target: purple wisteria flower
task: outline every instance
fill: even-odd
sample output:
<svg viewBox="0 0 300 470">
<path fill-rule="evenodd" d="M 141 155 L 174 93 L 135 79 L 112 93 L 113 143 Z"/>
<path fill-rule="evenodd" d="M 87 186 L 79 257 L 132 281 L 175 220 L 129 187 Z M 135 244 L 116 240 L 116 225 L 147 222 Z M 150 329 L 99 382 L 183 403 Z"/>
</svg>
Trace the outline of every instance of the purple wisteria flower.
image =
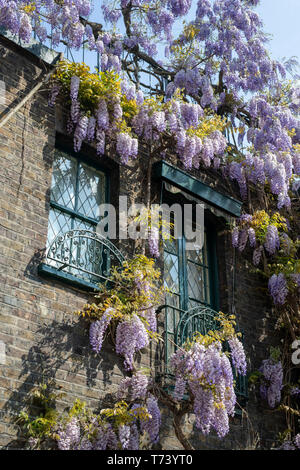
<svg viewBox="0 0 300 470">
<path fill-rule="evenodd" d="M 240 233 L 239 239 L 239 243 L 238 248 L 241 253 L 244 250 L 248 240 L 248 231 L 245 229 L 243 229 Z"/>
<path fill-rule="evenodd" d="M 278 304 L 283 305 L 285 302 L 288 292 L 287 282 L 285 277 L 283 273 L 279 273 L 278 275 L 274 274 L 273 274 L 269 280 L 268 285 L 269 291 L 272 297 L 275 304 Z"/>
<path fill-rule="evenodd" d="M 234 248 L 238 248 L 239 244 L 239 229 L 238 227 L 234 227 L 233 231 L 232 232 L 232 245 Z"/>
<path fill-rule="evenodd" d="M 260 245 L 253 251 L 253 263 L 256 267 L 259 263 L 263 252 L 263 247 L 264 246 Z"/>
<path fill-rule="evenodd" d="M 73 141 L 74 141 L 74 149 L 77 153 L 80 149 L 83 141 L 86 137 L 87 135 L 88 125 L 89 119 L 85 116 L 83 116 L 79 118 L 77 125 L 75 129 Z"/>
<path fill-rule="evenodd" d="M 251 247 L 255 247 L 256 245 L 256 236 L 255 231 L 251 226 L 248 230 L 248 234 L 249 242 Z"/>
<path fill-rule="evenodd" d="M 300 449 L 300 433 L 298 433 L 294 438 L 294 442 L 297 448 Z"/>
<path fill-rule="evenodd" d="M 51 89 L 51 90 L 48 101 L 48 105 L 51 107 L 53 107 L 55 105 L 56 99 L 59 94 L 61 88 L 58 84 L 54 84 Z"/>
<path fill-rule="evenodd" d="M 245 353 L 243 345 L 235 335 L 233 338 L 228 341 L 231 350 L 231 354 L 232 362 L 238 374 L 245 375 L 246 375 L 247 366 Z"/>
<path fill-rule="evenodd" d="M 176 377 L 175 386 L 174 390 L 173 395 L 174 398 L 179 401 L 182 400 L 183 397 L 186 389 L 186 380 L 179 376 L 180 377 Z"/>
<path fill-rule="evenodd" d="M 98 353 L 101 351 L 104 337 L 107 328 L 111 320 L 113 312 L 113 308 L 108 308 L 103 314 L 100 320 L 98 320 L 92 323 L 90 327 L 89 338 L 90 336 L 90 343 L 92 347 L 93 350 Z"/>
<path fill-rule="evenodd" d="M 263 361 L 261 366 L 258 370 L 264 375 L 264 383 L 260 387 L 260 392 L 262 397 L 268 401 L 270 408 L 275 408 L 276 404 L 280 403 L 281 397 L 281 392 L 283 384 L 283 371 L 281 362 L 276 362 L 271 358 Z"/>
<path fill-rule="evenodd" d="M 73 417 L 69 423 L 68 422 L 64 430 L 61 430 L 57 433 L 59 437 L 58 442 L 58 446 L 59 450 L 73 450 L 78 446 L 80 439 L 80 428 L 79 423 L 76 417 Z"/>
<path fill-rule="evenodd" d="M 150 439 L 153 444 L 157 443 L 159 440 L 159 434 L 161 423 L 161 415 L 157 400 L 152 394 L 147 400 L 147 409 L 150 416 L 150 420 L 142 421 L 141 426 L 142 430 L 148 432 Z"/>
<path fill-rule="evenodd" d="M 77 76 L 73 75 L 71 78 L 70 87 L 70 97 L 72 101 L 76 101 L 78 99 L 78 95 L 80 82 L 80 78 Z"/>
<path fill-rule="evenodd" d="M 300 388 L 298 387 L 293 387 L 290 392 L 291 396 L 297 396 L 299 395 L 300 397 Z"/>
<path fill-rule="evenodd" d="M 149 344 L 149 338 L 148 334 L 144 325 L 137 315 L 134 315 L 132 319 L 127 321 L 120 322 L 117 327 L 116 336 L 116 350 L 117 354 L 122 354 L 125 358 L 124 365 L 126 370 L 133 370 L 133 362 L 134 354 Z"/>
<path fill-rule="evenodd" d="M 219 437 L 223 437 L 229 432 L 229 416 L 233 416 L 236 400 L 232 368 L 229 359 L 222 351 L 222 345 L 217 341 L 206 347 L 196 342 L 192 346 L 188 352 L 180 349 L 171 357 L 170 364 L 174 370 L 176 377 L 175 393 L 174 398 L 181 399 L 185 388 L 188 388 L 194 399 L 194 411 L 196 419 L 195 425 L 203 434 L 208 434 L 211 428 L 215 429 Z M 241 351 L 240 345 L 233 344 L 233 348 L 235 352 L 235 359 L 239 369 L 245 372 L 245 358 Z M 216 406 L 216 395 L 218 398 L 218 406 Z"/>
<path fill-rule="evenodd" d="M 145 399 L 147 394 L 149 382 L 148 377 L 140 372 L 138 372 L 131 377 L 127 377 L 123 379 L 120 384 L 118 391 L 118 397 L 123 398 L 128 395 L 132 401 L 139 399 Z"/>
<path fill-rule="evenodd" d="M 277 249 L 279 249 L 280 243 L 280 241 L 277 227 L 273 225 L 269 225 L 267 228 L 266 239 L 264 246 L 265 248 L 269 253 L 270 254 L 274 254 Z"/>
<path fill-rule="evenodd" d="M 120 425 L 119 428 L 119 438 L 123 449 L 128 449 L 130 441 L 130 436 L 131 432 L 130 427 L 129 425 Z"/>
</svg>

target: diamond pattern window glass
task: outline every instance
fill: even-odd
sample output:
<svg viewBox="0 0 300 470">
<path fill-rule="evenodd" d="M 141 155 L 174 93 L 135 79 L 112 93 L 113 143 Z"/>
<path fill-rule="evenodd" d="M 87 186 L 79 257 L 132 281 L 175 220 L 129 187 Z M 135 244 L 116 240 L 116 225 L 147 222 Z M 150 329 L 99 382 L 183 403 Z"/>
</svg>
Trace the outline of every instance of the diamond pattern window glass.
<svg viewBox="0 0 300 470">
<path fill-rule="evenodd" d="M 91 167 L 70 155 L 60 150 L 56 150 L 53 170 L 50 199 L 50 211 L 48 233 L 48 238 L 47 242 L 48 246 L 57 235 L 71 230 L 78 229 L 95 230 L 96 226 L 99 221 L 99 205 L 105 202 L 106 198 L 106 174 Z"/>
<path fill-rule="evenodd" d="M 86 230 L 94 232 L 100 219 L 99 214 L 99 205 L 106 202 L 107 184 L 107 178 L 105 173 L 99 170 L 95 169 L 71 155 L 57 148 L 55 155 L 52 178 L 50 198 L 50 206 L 48 228 L 47 248 L 49 248 L 56 237 L 61 236 L 72 230 Z M 68 260 L 68 266 L 67 271 L 71 274 L 77 275 L 76 269 L 71 265 L 82 266 L 88 272 L 93 273 L 99 271 L 95 263 L 95 258 L 99 262 L 97 254 L 97 250 L 94 239 L 82 243 L 70 242 L 68 248 L 64 248 L 63 252 L 59 256 L 61 261 Z M 51 259 L 48 264 L 56 268 L 61 269 L 63 264 Z M 91 281 L 92 275 L 85 276 Z"/>
<path fill-rule="evenodd" d="M 166 305 L 165 312 L 165 360 L 167 365 L 171 356 L 175 351 L 179 325 L 182 318 L 192 309 L 198 307 L 218 309 L 217 292 L 217 278 L 215 254 L 215 233 L 212 227 L 207 227 L 205 230 L 204 243 L 202 249 L 187 250 L 184 232 L 182 237 L 176 240 L 168 241 L 164 241 L 164 285 L 169 289 L 165 301 Z"/>
<path fill-rule="evenodd" d="M 77 211 L 87 216 L 98 220 L 99 216 L 98 207 L 105 199 L 105 175 L 103 172 L 97 171 L 84 164 L 81 164 L 79 170 L 78 200 L 78 206 Z"/>
<path fill-rule="evenodd" d="M 170 253 L 165 252 L 164 261 L 164 270 L 165 274 L 164 279 L 164 285 L 168 290 L 171 294 L 167 294 L 167 299 L 169 304 L 179 307 L 180 301 L 180 297 L 179 274 L 179 262 L 177 256 Z"/>
<path fill-rule="evenodd" d="M 178 240 L 168 241 L 164 243 L 164 278 L 165 286 L 170 290 L 173 295 L 168 295 L 166 300 L 169 305 L 176 306 L 182 310 L 186 310 L 200 304 L 211 306 L 211 295 L 212 269 L 209 265 L 209 245 L 207 237 L 205 232 L 204 244 L 202 249 L 188 250 L 185 249 L 185 240 L 184 236 Z"/>
<path fill-rule="evenodd" d="M 67 208 L 71 209 L 75 209 L 75 202 L 76 180 L 77 163 L 76 159 L 60 151 L 56 151 L 53 169 L 51 189 L 51 200 Z"/>
<path fill-rule="evenodd" d="M 66 213 L 60 211 L 53 208 L 50 208 L 48 226 L 48 232 L 47 249 L 50 244 L 50 243 L 59 233 L 63 233 L 68 231 L 71 230 L 72 221 L 71 216 Z"/>
</svg>

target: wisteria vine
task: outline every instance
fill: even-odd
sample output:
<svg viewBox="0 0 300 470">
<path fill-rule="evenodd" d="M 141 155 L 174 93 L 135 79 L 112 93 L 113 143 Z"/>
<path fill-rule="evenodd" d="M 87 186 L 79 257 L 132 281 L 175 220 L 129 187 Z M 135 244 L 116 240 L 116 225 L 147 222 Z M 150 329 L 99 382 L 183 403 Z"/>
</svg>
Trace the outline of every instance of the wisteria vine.
<svg viewBox="0 0 300 470">
<path fill-rule="evenodd" d="M 188 21 L 176 38 L 173 33 L 175 22 L 191 12 L 192 0 L 126 0 L 101 2 L 102 20 L 94 23 L 95 3 L 91 0 L 0 0 L 0 26 L 28 43 L 34 33 L 43 44 L 49 39 L 54 48 L 64 45 L 77 50 L 83 46 L 99 55 L 100 70 L 93 72 L 84 64 L 61 63 L 52 77 L 49 106 L 61 103 L 67 112 L 67 132 L 73 136 L 74 150 L 79 153 L 83 142 L 94 143 L 99 157 L 107 152 L 108 147 L 117 153 L 123 166 L 140 157 L 141 146 L 149 149 L 149 160 L 165 157 L 171 151 L 186 170 L 214 169 L 229 181 L 237 184 L 248 213 L 243 214 L 232 232 L 232 243 L 241 253 L 251 248 L 253 264 L 265 273 L 270 294 L 277 309 L 281 309 L 289 320 L 291 335 L 299 330 L 298 314 L 300 277 L 298 223 L 293 214 L 293 206 L 300 187 L 300 89 L 292 74 L 292 60 L 282 64 L 272 59 L 267 50 L 267 37 L 255 8 L 260 0 L 198 0 L 194 18 Z M 96 353 L 101 352 L 106 335 L 115 329 L 116 352 L 124 357 L 126 370 L 134 372 L 134 356 L 157 337 L 155 307 L 158 297 L 153 281 L 158 278 L 153 269 L 145 260 L 139 266 L 139 274 L 129 266 L 130 277 L 121 279 L 119 273 L 114 272 L 115 289 L 99 293 L 102 302 L 87 306 L 80 314 L 90 319 L 90 343 Z M 233 413 L 234 403 L 233 381 L 229 362 L 217 339 L 209 344 L 199 338 L 186 350 L 178 350 L 172 361 L 177 375 L 174 397 L 179 400 L 188 389 L 193 395 L 197 425 L 205 434 L 213 427 L 221 437 L 228 431 L 228 417 Z M 95 430 L 92 442 L 83 432 L 76 415 L 57 431 L 59 448 L 114 448 L 118 445 L 125 449 L 137 449 L 138 428 L 136 421 L 121 421 L 118 429 L 112 430 L 110 423 L 99 426 L 94 422 Z M 268 382 L 261 389 L 271 408 L 280 401 L 281 366 L 267 358 L 260 371 Z M 159 420 L 155 398 L 144 393 L 143 398 L 152 414 L 153 428 L 146 419 L 140 425 L 156 443 Z M 233 335 L 229 340 L 232 361 L 239 373 L 245 373 L 245 361 L 240 341 Z M 143 93 L 141 69 L 146 69 L 157 79 L 157 88 L 149 87 L 150 97 Z M 158 237 L 156 233 L 149 241 L 150 252 L 156 258 L 159 253 Z M 140 385 L 130 382 L 133 397 L 145 389 L 140 378 Z M 285 445 L 299 449 L 299 433 Z M 125 304 L 120 293 L 131 291 L 130 302 Z M 252 195 L 260 194 L 260 201 L 253 204 Z M 161 48 L 157 44 L 164 44 L 165 57 L 161 57 Z M 216 366 L 214 377 L 209 366 L 214 362 Z"/>
</svg>

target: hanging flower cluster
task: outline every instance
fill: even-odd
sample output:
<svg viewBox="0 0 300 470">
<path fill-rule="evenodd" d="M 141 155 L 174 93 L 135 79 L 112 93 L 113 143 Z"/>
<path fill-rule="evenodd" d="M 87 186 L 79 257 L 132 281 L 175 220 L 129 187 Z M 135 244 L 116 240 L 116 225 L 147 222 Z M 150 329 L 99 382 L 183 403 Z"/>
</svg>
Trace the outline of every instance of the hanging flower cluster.
<svg viewBox="0 0 300 470">
<path fill-rule="evenodd" d="M 253 215 L 247 214 L 242 215 L 238 221 L 238 225 L 233 229 L 232 236 L 232 245 L 241 252 L 244 250 L 248 242 L 251 248 L 253 248 L 253 263 L 257 266 L 261 261 L 263 253 L 267 255 L 274 255 L 277 250 L 281 247 L 287 248 L 288 243 L 292 244 L 292 241 L 287 234 L 288 230 L 287 220 L 277 212 L 270 215 L 264 210 L 254 211 Z"/>
<path fill-rule="evenodd" d="M 227 143 L 223 133 L 226 126 L 226 120 L 212 112 L 204 112 L 203 108 L 198 104 L 186 102 L 178 92 L 173 97 L 162 104 L 159 100 L 147 99 L 140 108 L 132 123 L 133 128 L 140 139 L 151 142 L 159 141 L 161 143 L 164 136 L 167 140 L 165 150 L 168 151 L 170 138 L 175 142 L 175 151 L 186 169 L 195 168 L 199 168 L 200 164 L 207 166 L 211 166 L 215 158 L 217 159 L 214 165 L 219 166 L 221 156 L 223 158 Z"/>
<path fill-rule="evenodd" d="M 299 242 L 292 239 L 288 234 L 289 222 L 277 212 L 270 215 L 265 211 L 256 211 L 253 215 L 247 214 L 242 215 L 238 221 L 238 225 L 233 228 L 232 235 L 232 245 L 242 253 L 248 242 L 253 251 L 253 265 L 258 266 L 264 258 L 271 257 L 271 264 L 268 265 L 267 272 L 269 276 L 268 286 L 270 294 L 275 304 L 284 305 L 289 291 L 294 291 L 299 288 L 300 276 L 300 268 L 297 253 Z"/>
<path fill-rule="evenodd" d="M 76 49 L 81 47 L 85 31 L 84 27 L 80 21 L 80 17 L 84 17 L 89 15 L 91 11 L 91 0 L 77 0 L 58 2 L 51 0 L 36 1 L 28 0 L 0 0 L 0 24 L 9 30 L 14 34 L 18 34 L 21 39 L 27 42 L 31 39 L 31 35 L 33 30 L 39 39 L 43 42 L 46 40 L 50 28 L 53 45 L 58 45 L 61 38 L 65 41 L 72 47 Z M 52 27 L 47 29 L 48 25 L 41 20 L 47 17 L 47 23 Z"/>
<path fill-rule="evenodd" d="M 122 380 L 119 387 L 118 394 L 118 399 L 122 399 L 129 396 L 130 400 L 133 401 L 139 399 L 145 399 L 148 393 L 149 380 L 147 376 L 139 371 L 131 377 L 127 377 Z"/>
<path fill-rule="evenodd" d="M 299 130 L 299 121 L 297 117 L 299 110 L 295 104 L 298 100 L 291 97 L 292 85 L 278 83 L 267 96 L 255 95 L 248 104 L 248 110 L 253 123 L 248 129 L 243 125 L 238 128 L 241 143 L 246 133 L 247 138 L 248 150 L 242 158 L 240 157 L 230 162 L 228 168 L 228 176 L 238 182 L 243 199 L 247 199 L 247 190 L 249 186 L 261 188 L 273 194 L 277 199 L 277 205 L 278 209 L 291 207 L 291 189 L 295 188 L 295 183 L 300 173 Z M 284 90 L 278 97 L 278 89 Z"/>
<path fill-rule="evenodd" d="M 42 448 L 45 439 L 55 442 L 59 450 L 117 450 L 121 449 L 128 450 L 140 450 L 140 436 L 146 431 L 152 444 L 158 441 L 160 423 L 160 414 L 156 398 L 148 393 L 147 397 L 132 404 L 121 401 L 116 402 L 113 408 L 104 408 L 98 413 L 94 413 L 86 407 L 85 403 L 77 399 L 67 412 L 58 413 L 55 409 L 53 403 L 53 408 L 48 408 L 44 417 L 42 413 L 38 419 L 30 419 L 28 415 L 23 414 L 20 418 L 20 422 L 29 430 L 30 437 L 28 441 L 30 448 L 38 449 Z"/>
<path fill-rule="evenodd" d="M 101 72 L 92 75 L 86 65 L 62 62 L 53 77 L 53 85 L 49 100 L 51 106 L 60 93 L 70 104 L 70 113 L 68 125 L 68 131 L 74 133 L 74 151 L 79 151 L 84 140 L 90 142 L 95 141 L 98 155 L 102 155 L 105 150 L 105 143 L 107 139 L 115 142 L 116 149 L 122 163 L 126 164 L 130 158 L 136 158 L 138 154 L 138 139 L 152 143 L 166 138 L 165 151 L 168 147 L 168 142 L 171 137 L 176 143 L 175 149 L 185 168 L 199 168 L 200 163 L 206 166 L 219 166 L 227 144 L 223 132 L 227 121 L 212 112 L 204 112 L 200 105 L 186 102 L 179 94 L 166 102 L 156 99 L 144 99 L 143 94 L 119 78 L 117 74 L 112 71 Z M 157 247 L 154 240 L 153 251 L 157 255 Z"/>
<path fill-rule="evenodd" d="M 190 393 L 193 398 L 193 409 L 196 419 L 196 427 L 204 434 L 208 434 L 212 427 L 220 438 L 225 436 L 229 430 L 229 417 L 234 415 L 236 399 L 232 367 L 228 356 L 223 350 L 223 344 L 229 340 L 229 345 L 231 349 L 232 361 L 239 374 L 246 375 L 246 359 L 242 344 L 234 333 L 234 316 L 227 318 L 221 314 L 218 318 L 221 328 L 204 336 L 199 334 L 182 348 L 178 348 L 171 358 L 170 364 L 174 371 L 176 379 L 174 398 L 181 400 L 185 393 Z"/>
<path fill-rule="evenodd" d="M 277 450 L 300 450 L 300 433 L 299 433 L 292 439 L 294 440 L 285 440 L 283 443 Z"/>
<path fill-rule="evenodd" d="M 260 387 L 260 391 L 262 398 L 267 401 L 270 408 L 274 408 L 281 400 L 281 392 L 283 384 L 283 370 L 281 361 L 276 361 L 271 357 L 263 361 L 261 366 L 259 370 L 263 376 L 263 382 Z"/>
<path fill-rule="evenodd" d="M 52 78 L 52 89 L 49 102 L 52 106 L 60 94 L 69 106 L 70 112 L 67 127 L 68 132 L 74 134 L 74 151 L 79 152 L 83 141 L 95 142 L 98 155 L 103 155 L 105 151 L 105 143 L 108 138 L 116 140 L 116 148 L 122 162 L 127 162 L 129 157 L 136 158 L 138 149 L 137 139 L 131 136 L 131 130 L 128 126 L 132 117 L 136 112 L 136 102 L 122 91 L 121 80 L 117 74 L 113 71 L 100 72 L 92 74 L 89 67 L 84 64 L 70 63 L 66 61 L 62 61 Z"/>
<path fill-rule="evenodd" d="M 89 335 L 92 348 L 97 354 L 101 351 L 106 332 L 111 325 L 115 325 L 116 330 L 114 339 L 116 346 L 116 352 L 125 358 L 124 366 L 126 370 L 134 370 L 134 356 L 142 349 L 148 346 L 150 339 L 158 339 L 156 317 L 156 309 L 160 302 L 163 292 L 158 287 L 157 283 L 160 273 L 154 266 L 154 261 L 143 256 L 137 256 L 132 260 L 124 262 L 121 270 L 113 269 L 111 274 L 110 287 L 102 286 L 100 293 L 95 296 L 96 303 L 86 305 L 82 311 L 76 313 L 91 320 Z"/>
</svg>

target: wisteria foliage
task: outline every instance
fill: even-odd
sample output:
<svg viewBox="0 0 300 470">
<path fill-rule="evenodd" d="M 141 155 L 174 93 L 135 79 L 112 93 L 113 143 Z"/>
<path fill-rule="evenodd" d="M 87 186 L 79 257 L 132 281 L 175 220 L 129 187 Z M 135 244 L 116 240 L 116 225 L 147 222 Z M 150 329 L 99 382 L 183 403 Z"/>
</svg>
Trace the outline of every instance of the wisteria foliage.
<svg viewBox="0 0 300 470">
<path fill-rule="evenodd" d="M 170 363 L 176 378 L 174 397 L 178 401 L 182 400 L 185 394 L 189 393 L 193 399 L 193 410 L 196 418 L 195 422 L 196 428 L 205 435 L 210 433 L 213 428 L 219 437 L 223 438 L 229 431 L 229 417 L 234 415 L 236 400 L 232 365 L 224 349 L 224 344 L 227 340 L 230 346 L 232 362 L 239 374 L 245 375 L 247 368 L 246 359 L 243 345 L 235 334 L 233 325 L 234 317 L 227 319 L 220 315 L 219 320 L 223 328 L 217 332 L 211 332 L 205 336 L 198 334 L 193 341 L 188 341 L 184 348 L 178 348 L 171 358 Z"/>
<path fill-rule="evenodd" d="M 281 392 L 283 385 L 283 370 L 281 361 L 276 362 L 272 357 L 263 361 L 261 366 L 259 370 L 263 376 L 263 382 L 260 387 L 260 392 L 262 397 L 267 401 L 270 408 L 273 408 L 280 403 L 281 399 Z"/>
<path fill-rule="evenodd" d="M 171 147 L 182 164 L 187 170 L 211 167 L 238 184 L 242 199 L 247 203 L 252 187 L 259 188 L 276 200 L 278 210 L 290 210 L 292 196 L 299 187 L 300 165 L 300 131 L 299 120 L 300 92 L 295 83 L 285 81 L 288 68 L 271 58 L 267 50 L 267 39 L 255 7 L 260 0 L 198 0 L 195 15 L 175 38 L 173 32 L 175 22 L 184 18 L 191 10 L 192 0 L 129 0 L 94 2 L 90 0 L 0 0 L 0 25 L 27 42 L 31 39 L 33 31 L 42 43 L 50 37 L 54 48 L 62 42 L 77 51 L 83 44 L 100 57 L 100 70 L 91 75 L 89 69 L 63 63 L 53 78 L 49 101 L 51 107 L 62 97 L 69 110 L 67 130 L 73 137 L 75 151 L 79 152 L 84 141 L 95 143 L 99 157 L 105 153 L 108 144 L 114 146 L 122 164 L 139 157 L 139 145 L 146 145 L 162 158 Z M 179 401 L 188 390 L 193 396 L 197 427 L 206 434 L 213 428 L 221 438 L 228 432 L 228 417 L 233 414 L 235 400 L 232 371 L 228 357 L 222 351 L 221 342 L 217 339 L 209 344 L 197 340 L 186 350 L 179 349 L 171 360 L 177 377 L 174 396 Z M 82 313 L 90 319 L 90 343 L 96 353 L 100 352 L 109 328 L 116 321 L 116 351 L 125 357 L 125 369 L 134 371 L 134 355 L 145 347 L 156 334 L 155 301 L 153 283 L 142 269 L 141 274 L 127 280 L 135 295 L 131 299 L 131 309 L 127 310 L 118 291 L 107 303 L 90 305 Z M 253 265 L 260 266 L 267 258 L 281 256 L 275 270 L 269 270 L 269 291 L 275 304 L 284 305 L 291 290 L 300 289 L 299 262 L 289 263 L 287 268 L 282 261 L 292 250 L 295 256 L 297 248 L 282 220 L 269 219 L 258 225 L 256 214 L 244 214 L 232 233 L 232 244 L 242 253 L 248 244 L 253 251 Z M 123 449 L 138 449 L 138 427 L 136 422 L 122 422 L 114 431 L 108 423 L 99 427 L 96 422 L 93 442 L 83 434 L 77 416 L 57 431 L 59 448 L 108 449 L 121 445 Z M 146 380 L 138 375 L 124 381 L 131 391 L 131 399 L 145 399 L 151 420 L 145 420 L 141 426 L 156 443 L 160 421 L 156 399 L 146 393 Z M 123 69 L 129 70 L 134 60 L 146 62 L 164 83 L 159 97 L 148 99 L 139 87 L 139 82 L 125 79 Z M 269 359 L 263 362 L 261 372 L 266 380 L 260 391 L 271 407 L 279 403 L 282 384 L 282 365 Z M 246 364 L 241 342 L 233 335 L 229 340 L 232 362 L 240 373 L 245 374 Z M 150 238 L 149 249 L 155 258 L 159 253 L 157 235 Z M 92 21 L 100 2 L 102 11 L 101 27 Z M 165 43 L 165 57 L 161 58 L 159 43 Z M 298 434 L 289 446 L 300 447 Z"/>
<path fill-rule="evenodd" d="M 124 262 L 122 270 L 114 269 L 111 276 L 112 287 L 102 286 L 102 290 L 96 297 L 96 303 L 88 304 L 77 314 L 90 320 L 89 335 L 91 347 L 96 353 L 100 353 L 103 347 L 103 342 L 110 328 L 115 328 L 115 347 L 116 353 L 124 357 L 124 366 L 126 370 L 131 371 L 135 369 L 134 361 L 136 354 L 149 345 L 150 340 L 159 338 L 157 331 L 156 309 L 162 298 L 163 292 L 156 283 L 161 273 L 154 266 L 154 261 L 141 255 Z"/>
<path fill-rule="evenodd" d="M 156 111 L 148 104 L 144 105 L 142 92 L 132 83 L 122 80 L 123 92 L 139 106 L 130 130 L 117 129 L 115 136 L 117 150 L 123 163 L 138 155 L 137 139 L 149 141 L 161 140 L 162 136 L 169 132 L 175 141 L 179 157 L 187 168 L 196 168 L 200 165 L 222 167 L 229 177 L 238 182 L 243 198 L 247 198 L 247 188 L 249 184 L 269 185 L 271 192 L 278 198 L 278 208 L 291 206 L 289 191 L 292 176 L 299 173 L 300 160 L 299 147 L 299 91 L 291 85 L 286 90 L 289 100 L 282 95 L 282 80 L 288 73 L 283 65 L 271 59 L 267 51 L 267 38 L 262 28 L 262 23 L 255 9 L 257 0 L 198 0 L 195 16 L 183 29 L 177 38 L 173 35 L 175 21 L 190 12 L 192 1 L 164 0 L 157 2 L 140 0 L 128 1 L 101 2 L 103 26 L 97 28 L 89 16 L 94 17 L 99 6 L 88 0 L 65 0 L 61 2 L 50 0 L 35 2 L 28 0 L 0 0 L 0 25 L 5 27 L 25 41 L 30 39 L 32 28 L 42 42 L 51 35 L 54 47 L 62 40 L 72 48 L 78 49 L 85 42 L 89 49 L 100 54 L 102 72 L 114 71 L 120 74 L 126 65 L 122 60 L 124 51 L 150 63 L 158 74 L 168 77 L 166 100 L 176 99 L 169 109 L 163 108 Z M 74 134 L 74 148 L 79 151 L 82 140 L 96 138 L 99 156 L 105 151 L 105 141 L 113 136 L 105 134 L 121 117 L 122 111 L 120 103 L 116 102 L 114 112 L 108 115 L 103 101 L 99 100 L 99 108 L 94 116 L 81 115 L 77 99 L 78 76 L 74 78 L 70 91 L 71 103 L 71 122 L 69 128 Z M 202 139 L 190 129 L 200 124 L 204 111 L 226 117 L 234 133 L 239 135 L 237 146 L 231 138 L 230 148 L 234 150 L 231 158 L 225 158 L 226 142 L 222 133 Z M 156 43 L 165 42 L 168 57 L 161 61 Z M 178 89 L 183 90 L 185 100 L 182 104 L 176 98 Z M 59 92 L 55 82 L 50 99 L 51 104 Z M 97 128 L 94 135 L 94 123 Z"/>
<path fill-rule="evenodd" d="M 240 217 L 232 231 L 232 246 L 242 252 L 244 251 L 247 245 L 253 250 L 252 260 L 254 266 L 262 266 L 268 258 L 269 263 L 267 269 L 264 270 L 265 274 L 269 276 L 268 285 L 269 292 L 275 305 L 284 305 L 287 299 L 289 292 L 297 294 L 299 292 L 300 276 L 300 267 L 297 255 L 299 244 L 298 239 L 294 240 L 295 236 L 290 229 L 288 219 L 275 212 L 271 215 L 264 210 L 256 211 L 252 214 L 244 214 Z"/>
</svg>

